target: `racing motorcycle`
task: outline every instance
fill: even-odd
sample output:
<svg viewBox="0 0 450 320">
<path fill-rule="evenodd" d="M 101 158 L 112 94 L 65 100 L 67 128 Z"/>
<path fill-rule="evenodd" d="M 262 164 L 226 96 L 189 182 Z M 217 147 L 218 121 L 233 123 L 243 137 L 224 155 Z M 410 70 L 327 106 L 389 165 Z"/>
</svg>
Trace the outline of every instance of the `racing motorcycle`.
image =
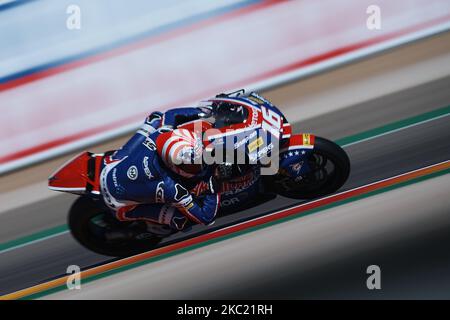
<svg viewBox="0 0 450 320">
<path fill-rule="evenodd" d="M 346 182 L 350 172 L 350 161 L 344 150 L 332 141 L 308 133 L 293 134 L 291 125 L 281 111 L 267 99 L 256 93 L 245 94 L 244 89 L 230 93 L 224 93 L 202 102 L 199 107 L 210 112 L 198 114 L 200 119 L 180 124 L 177 128 L 201 131 L 204 140 L 205 150 L 210 156 L 221 155 L 221 160 L 211 164 L 215 169 L 221 200 L 218 216 L 238 212 L 261 204 L 278 196 L 306 200 L 319 197 L 335 192 Z M 49 189 L 80 195 L 69 210 L 68 221 L 69 229 L 76 240 L 91 251 L 110 256 L 128 256 L 156 248 L 163 239 L 181 231 L 172 230 L 165 237 L 158 233 L 153 233 L 144 221 L 117 221 L 105 205 L 100 189 L 100 173 L 103 167 L 104 158 L 114 153 L 113 150 L 102 154 L 84 152 L 69 161 L 49 177 Z M 119 233 L 126 234 L 129 230 L 130 237 L 118 237 L 110 236 Z M 231 155 L 233 159 L 226 158 Z"/>
</svg>

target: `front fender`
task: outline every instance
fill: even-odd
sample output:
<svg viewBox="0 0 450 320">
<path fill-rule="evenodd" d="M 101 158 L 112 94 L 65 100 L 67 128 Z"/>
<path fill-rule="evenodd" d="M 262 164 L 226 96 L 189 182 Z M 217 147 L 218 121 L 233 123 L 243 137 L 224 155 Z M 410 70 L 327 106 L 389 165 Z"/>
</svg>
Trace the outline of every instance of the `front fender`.
<svg viewBox="0 0 450 320">
<path fill-rule="evenodd" d="M 281 174 L 287 175 L 293 177 L 297 177 L 302 175 L 308 173 L 310 169 L 307 160 L 311 154 L 314 148 L 315 136 L 311 134 L 305 134 L 300 134 L 292 135 L 287 143 L 286 143 L 280 148 L 279 159 L 280 163 L 279 164 L 280 169 L 279 170 Z"/>
</svg>

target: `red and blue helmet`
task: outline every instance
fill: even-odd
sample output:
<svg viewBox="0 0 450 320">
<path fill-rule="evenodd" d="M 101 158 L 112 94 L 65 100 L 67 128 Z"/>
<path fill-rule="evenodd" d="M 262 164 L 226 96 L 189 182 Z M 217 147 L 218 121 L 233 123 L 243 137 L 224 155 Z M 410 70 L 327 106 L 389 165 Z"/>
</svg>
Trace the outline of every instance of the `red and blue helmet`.
<svg viewBox="0 0 450 320">
<path fill-rule="evenodd" d="M 198 133 L 185 129 L 175 129 L 175 130 L 162 133 L 157 137 L 156 141 L 158 153 L 165 165 L 173 172 L 185 178 L 190 178 L 201 175 L 204 172 L 205 168 L 203 160 L 203 145 L 201 137 Z"/>
</svg>

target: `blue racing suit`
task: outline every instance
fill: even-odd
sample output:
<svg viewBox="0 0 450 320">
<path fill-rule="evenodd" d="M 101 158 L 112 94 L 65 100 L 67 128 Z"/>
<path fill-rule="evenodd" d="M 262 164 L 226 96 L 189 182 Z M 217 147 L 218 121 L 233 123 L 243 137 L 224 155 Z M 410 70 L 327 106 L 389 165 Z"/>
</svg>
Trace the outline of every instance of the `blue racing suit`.
<svg viewBox="0 0 450 320">
<path fill-rule="evenodd" d="M 213 194 L 211 179 L 211 174 L 207 173 L 200 179 L 203 184 L 210 183 L 209 193 L 201 197 L 195 197 L 188 190 L 170 170 L 165 167 L 157 152 L 155 141 L 160 134 L 182 123 L 196 119 L 201 110 L 196 108 L 180 108 L 169 110 L 164 114 L 157 112 L 152 113 L 132 138 L 121 148 L 112 155 L 105 158 L 100 180 L 101 191 L 106 204 L 114 213 L 118 220 L 145 220 L 160 224 L 168 225 L 177 230 L 181 230 L 193 223 L 210 224 L 214 220 L 218 210 L 220 199 L 219 194 Z"/>
</svg>

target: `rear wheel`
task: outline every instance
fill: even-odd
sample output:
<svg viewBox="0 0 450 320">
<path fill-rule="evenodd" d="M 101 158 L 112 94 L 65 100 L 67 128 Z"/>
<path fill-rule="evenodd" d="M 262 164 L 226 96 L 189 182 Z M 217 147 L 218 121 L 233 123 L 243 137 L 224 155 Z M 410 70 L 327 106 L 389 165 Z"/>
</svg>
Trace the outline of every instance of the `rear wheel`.
<svg viewBox="0 0 450 320">
<path fill-rule="evenodd" d="M 340 146 L 329 140 L 319 137 L 315 137 L 315 142 L 313 151 L 308 160 L 308 164 L 311 170 L 308 174 L 302 176 L 300 180 L 295 181 L 290 177 L 279 174 L 273 180 L 276 193 L 286 197 L 298 199 L 310 199 L 326 195 L 334 192 L 341 188 L 348 178 L 350 171 L 350 161 L 346 153 Z"/>
<path fill-rule="evenodd" d="M 119 257 L 128 256 L 153 249 L 161 240 L 161 238 L 147 232 L 143 223 L 139 221 L 133 222 L 122 222 L 115 220 L 107 210 L 100 207 L 90 198 L 84 197 L 80 197 L 73 204 L 69 212 L 68 221 L 69 229 L 76 240 L 86 248 L 99 254 Z M 122 235 L 118 237 L 111 237 L 114 233 Z"/>
</svg>

